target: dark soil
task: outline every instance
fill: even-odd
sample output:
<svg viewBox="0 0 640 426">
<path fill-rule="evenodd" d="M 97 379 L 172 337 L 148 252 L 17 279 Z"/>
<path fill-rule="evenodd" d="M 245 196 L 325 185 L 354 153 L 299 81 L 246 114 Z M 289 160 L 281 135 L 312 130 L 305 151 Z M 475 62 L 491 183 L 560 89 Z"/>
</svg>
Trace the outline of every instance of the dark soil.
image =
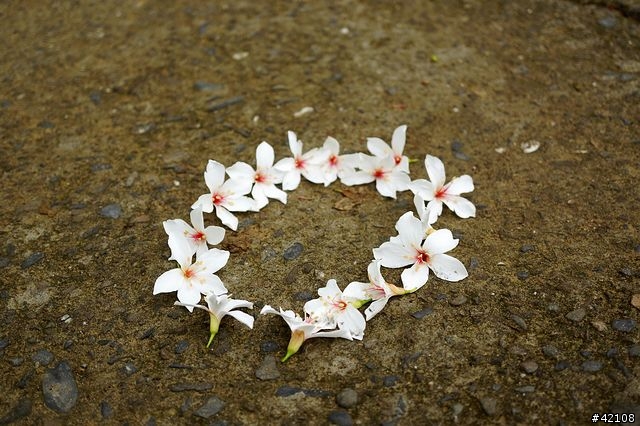
<svg viewBox="0 0 640 426">
<path fill-rule="evenodd" d="M 0 423 L 43 424 L 329 424 L 557 424 L 588 424 L 594 413 L 640 413 L 640 341 L 632 297 L 640 292 L 640 5 L 636 2 L 503 1 L 341 2 L 198 2 L 141 0 L 134 2 L 0 2 L 0 165 L 2 176 L 0 215 Z M 154 280 L 171 267 L 162 220 L 188 217 L 190 203 L 207 190 L 201 175 L 209 158 L 230 165 L 239 159 L 253 164 L 255 148 L 263 139 L 275 146 L 277 158 L 287 157 L 286 131 L 295 130 L 307 148 L 321 145 L 328 134 L 340 140 L 344 152 L 364 151 L 367 135 L 389 139 L 395 126 L 408 124 L 406 155 L 421 160 L 412 165 L 412 178 L 426 178 L 421 159 L 428 153 L 444 159 L 448 175 L 472 174 L 477 189 L 469 196 L 479 209 L 476 219 L 460 220 L 447 210 L 436 226 L 450 228 L 461 241 L 453 253 L 468 266 L 470 277 L 456 284 L 433 278 L 418 293 L 395 299 L 368 325 L 363 342 L 312 339 L 285 364 L 269 362 L 284 355 L 290 331 L 278 317 L 257 315 L 264 303 L 302 312 L 303 301 L 333 277 L 341 285 L 365 280 L 372 249 L 394 234 L 394 222 L 413 205 L 407 192 L 395 201 L 378 196 L 372 184 L 349 193 L 351 209 L 335 209 L 346 187 L 338 183 L 326 188 L 304 182 L 284 206 L 275 201 L 258 214 L 240 214 L 241 230 L 229 233 L 222 246 L 233 254 L 220 276 L 235 297 L 255 301 L 253 331 L 227 318 L 209 351 L 207 315 L 172 306 L 176 294 L 152 295 Z M 282 253 L 297 241 L 304 247 L 300 257 L 286 261 Z M 539 150 L 525 154 L 520 144 L 540 142 Z M 293 114 L 308 105 L 315 111 L 297 118 Z M 60 394 L 42 393 L 54 381 Z M 390 281 L 399 271 L 384 271 Z"/>
</svg>

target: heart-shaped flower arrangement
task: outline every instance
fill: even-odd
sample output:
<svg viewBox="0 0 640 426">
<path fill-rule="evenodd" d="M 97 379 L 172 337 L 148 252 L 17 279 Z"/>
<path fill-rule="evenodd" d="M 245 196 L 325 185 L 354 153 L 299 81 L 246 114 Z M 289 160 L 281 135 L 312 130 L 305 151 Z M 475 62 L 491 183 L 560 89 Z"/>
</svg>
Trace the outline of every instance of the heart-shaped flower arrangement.
<svg viewBox="0 0 640 426">
<path fill-rule="evenodd" d="M 203 213 L 215 212 L 222 224 L 235 231 L 239 221 L 232 212 L 259 211 L 273 198 L 287 204 L 287 191 L 297 189 L 302 177 L 311 182 L 327 186 L 338 179 L 347 186 L 375 183 L 379 194 L 395 199 L 398 191 L 412 190 L 417 217 L 411 212 L 404 213 L 394 226 L 399 234 L 372 251 L 374 259 L 368 266 L 368 282 L 351 282 L 342 292 L 333 278 L 318 290 L 318 298 L 305 302 L 303 318 L 290 310 L 275 310 L 269 304 L 263 307 L 260 314 L 275 314 L 281 316 L 291 329 L 291 339 L 283 362 L 296 352 L 305 340 L 316 337 L 340 337 L 350 340 L 363 338 L 366 323 L 382 310 L 391 297 L 414 292 L 426 284 L 430 269 L 440 279 L 457 282 L 468 276 L 465 266 L 457 259 L 445 253 L 456 247 L 458 243 L 450 230 L 433 228 L 445 205 L 462 218 L 475 217 L 475 206 L 459 194 L 474 191 L 473 180 L 469 175 L 456 177 L 446 184 L 444 164 L 437 157 L 426 155 L 424 162 L 429 179 L 410 180 L 409 171 L 409 158 L 403 155 L 407 127 L 403 125 L 393 131 L 391 146 L 379 138 L 367 138 L 367 148 L 372 155 L 361 153 L 339 155 L 339 142 L 329 136 L 321 147 L 302 153 L 303 144 L 292 131 L 288 132 L 289 146 L 293 156 L 274 163 L 274 149 L 265 141 L 256 148 L 256 169 L 244 162 L 237 162 L 228 168 L 210 159 L 203 177 L 210 192 L 200 196 L 192 206 L 190 225 L 180 218 L 163 222 L 171 252 L 170 260 L 178 261 L 179 267 L 165 272 L 155 281 L 153 294 L 177 291 L 178 305 L 186 307 L 191 313 L 195 307 L 208 311 L 210 318 L 210 336 L 207 347 L 212 343 L 223 317 L 228 314 L 252 329 L 254 317 L 238 309 L 254 307 L 250 301 L 231 299 L 225 285 L 215 273 L 225 266 L 230 256 L 228 251 L 208 247 L 220 243 L 225 237 L 224 227 L 204 225 Z M 381 273 L 381 268 L 406 268 L 401 274 L 402 286 L 387 283 Z M 207 306 L 199 304 L 203 295 Z M 358 310 L 368 304 L 363 314 Z"/>
</svg>

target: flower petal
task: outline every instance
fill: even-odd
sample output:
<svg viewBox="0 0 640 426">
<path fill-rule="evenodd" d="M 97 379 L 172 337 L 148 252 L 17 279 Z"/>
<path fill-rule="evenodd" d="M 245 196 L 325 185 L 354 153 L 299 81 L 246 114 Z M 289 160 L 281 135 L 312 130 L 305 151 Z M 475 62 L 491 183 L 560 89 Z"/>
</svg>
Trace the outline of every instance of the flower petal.
<svg viewBox="0 0 640 426">
<path fill-rule="evenodd" d="M 231 166 L 226 169 L 226 172 L 233 181 L 248 181 L 253 183 L 256 171 L 248 164 L 244 162 L 236 162 Z M 245 184 L 243 187 L 247 185 Z"/>
<path fill-rule="evenodd" d="M 398 220 L 395 226 L 403 245 L 414 250 L 420 248 L 423 238 L 423 227 L 421 221 L 413 215 L 413 212 L 405 212 Z"/>
<path fill-rule="evenodd" d="M 218 271 L 227 264 L 230 256 L 230 252 L 225 250 L 221 250 L 216 248 L 213 248 L 208 250 L 197 258 L 197 262 L 202 262 L 202 272 L 200 273 L 212 274 Z"/>
<path fill-rule="evenodd" d="M 244 196 L 229 197 L 224 204 L 224 207 L 231 211 L 236 212 L 257 211 L 256 201 L 250 197 L 242 195 Z"/>
<path fill-rule="evenodd" d="M 178 289 L 177 293 L 177 297 L 180 302 L 186 305 L 196 305 L 201 299 L 201 295 L 199 291 L 194 287 L 188 285 L 184 285 Z M 190 312 L 194 311 L 192 306 L 185 306 Z"/>
<path fill-rule="evenodd" d="M 153 292 L 154 295 L 161 293 L 166 293 L 173 292 L 177 290 L 184 285 L 185 278 L 180 268 L 176 268 L 165 272 L 158 277 L 155 282 Z"/>
<path fill-rule="evenodd" d="M 279 170 L 283 172 L 289 172 L 295 169 L 295 162 L 294 158 L 288 157 L 286 158 L 281 159 L 277 162 L 276 162 L 273 168 Z"/>
<path fill-rule="evenodd" d="M 371 285 L 370 283 L 355 282 L 351 282 L 346 287 L 343 292 L 343 297 L 346 298 L 355 300 L 360 301 L 365 301 L 370 300 L 370 298 L 366 291 Z"/>
<path fill-rule="evenodd" d="M 368 321 L 380 312 L 386 305 L 390 297 L 385 297 L 374 301 L 367 307 L 365 311 L 366 321 Z"/>
<path fill-rule="evenodd" d="M 273 167 L 274 159 L 274 149 L 268 142 L 264 141 L 257 146 L 256 151 L 256 165 L 258 170 L 267 170 Z"/>
<path fill-rule="evenodd" d="M 474 204 L 470 201 L 460 196 L 452 196 L 448 195 L 444 197 L 443 202 L 457 215 L 461 218 L 475 217 L 476 212 L 476 208 Z"/>
<path fill-rule="evenodd" d="M 212 198 L 211 193 L 207 193 L 200 196 L 197 200 L 191 207 L 193 209 L 197 208 L 201 208 L 203 212 L 210 213 L 214 210 L 214 206 Z"/>
<path fill-rule="evenodd" d="M 283 191 L 278 188 L 274 185 L 273 184 L 271 185 L 263 185 L 263 192 L 267 197 L 278 200 L 284 204 L 288 203 L 287 202 L 287 196 L 286 192 Z"/>
<path fill-rule="evenodd" d="M 240 311 L 231 311 L 226 314 L 233 317 L 237 320 L 244 324 L 251 329 L 253 328 L 254 321 L 254 317 L 244 312 Z"/>
<path fill-rule="evenodd" d="M 415 250 L 393 242 L 385 242 L 378 248 L 373 250 L 375 259 L 379 259 L 382 266 L 390 268 L 398 268 L 406 266 L 413 263 L 415 260 Z"/>
<path fill-rule="evenodd" d="M 209 160 L 204 175 L 205 183 L 212 193 L 219 188 L 223 184 L 225 176 L 225 166 L 218 162 L 213 160 Z"/>
<path fill-rule="evenodd" d="M 437 254 L 430 258 L 429 266 L 438 278 L 448 281 L 457 282 L 467 277 L 468 273 L 464 265 L 457 259 L 446 254 Z"/>
<path fill-rule="evenodd" d="M 193 226 L 193 229 L 200 232 L 204 230 L 204 224 L 203 213 L 202 208 L 199 206 L 195 208 L 190 212 L 190 219 Z"/>
<path fill-rule="evenodd" d="M 435 189 L 432 183 L 425 179 L 417 179 L 408 184 L 409 188 L 414 194 L 418 195 L 425 201 L 429 201 L 433 199 L 435 195 Z"/>
<path fill-rule="evenodd" d="M 392 138 L 391 146 L 394 154 L 397 155 L 402 155 L 405 146 L 407 125 L 401 125 L 394 130 Z"/>
<path fill-rule="evenodd" d="M 444 165 L 440 159 L 436 157 L 430 155 L 426 155 L 425 160 L 425 166 L 429 179 L 435 188 L 438 189 L 444 186 L 446 178 L 445 172 Z M 424 195 L 423 198 L 428 199 Z"/>
<path fill-rule="evenodd" d="M 426 250 L 429 256 L 445 253 L 451 250 L 457 246 L 459 242 L 459 239 L 454 239 L 451 231 L 447 229 L 440 229 L 433 232 L 427 236 L 422 247 Z"/>
<path fill-rule="evenodd" d="M 204 231 L 205 236 L 208 243 L 212 245 L 216 245 L 223 241 L 226 232 L 224 228 L 217 226 L 208 226 Z"/>
<path fill-rule="evenodd" d="M 383 179 L 376 179 L 376 188 L 379 193 L 384 196 L 396 199 L 396 187 L 391 180 Z"/>
<path fill-rule="evenodd" d="M 472 177 L 468 175 L 463 175 L 458 177 L 453 178 L 448 184 L 446 193 L 452 195 L 459 195 L 463 193 L 473 192 L 474 186 Z"/>
<path fill-rule="evenodd" d="M 282 185 L 282 190 L 288 191 L 296 189 L 299 185 L 301 180 L 301 176 L 299 170 L 295 169 L 286 173 L 283 178 Z"/>
<path fill-rule="evenodd" d="M 393 152 L 390 146 L 386 142 L 379 138 L 375 137 L 368 137 L 367 140 L 367 148 L 371 154 L 377 157 L 384 158 L 382 157 L 392 156 Z"/>
<path fill-rule="evenodd" d="M 296 135 L 293 131 L 288 131 L 287 136 L 288 136 L 289 146 L 292 153 L 294 157 L 297 157 L 301 155 L 303 146 L 302 142 L 298 140 L 297 136 Z"/>
<path fill-rule="evenodd" d="M 215 208 L 216 216 L 220 219 L 223 224 L 233 230 L 237 230 L 238 223 L 238 219 L 231 213 L 226 209 L 220 205 L 216 205 Z"/>
<path fill-rule="evenodd" d="M 217 295 L 222 295 L 228 292 L 228 291 L 224 284 L 218 276 L 214 274 L 210 275 L 206 275 L 202 277 L 201 282 L 194 283 L 193 287 L 201 294 L 214 293 Z"/>
<path fill-rule="evenodd" d="M 341 182 L 345 185 L 349 186 L 365 184 L 375 181 L 375 177 L 371 174 L 367 172 L 363 171 L 355 171 L 349 172 L 344 174 L 341 178 Z"/>
<path fill-rule="evenodd" d="M 428 265 L 424 263 L 420 263 L 416 262 L 412 267 L 404 270 L 401 275 L 401 279 L 403 284 L 404 289 L 410 291 L 414 291 L 422 287 L 427 282 L 429 274 L 429 269 Z"/>
</svg>

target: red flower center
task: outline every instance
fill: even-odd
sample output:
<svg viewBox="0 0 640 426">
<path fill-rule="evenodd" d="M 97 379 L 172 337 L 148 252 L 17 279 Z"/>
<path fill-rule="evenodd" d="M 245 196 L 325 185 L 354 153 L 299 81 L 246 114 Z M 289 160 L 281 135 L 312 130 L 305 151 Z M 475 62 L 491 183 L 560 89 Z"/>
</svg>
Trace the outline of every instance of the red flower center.
<svg viewBox="0 0 640 426">
<path fill-rule="evenodd" d="M 446 195 L 446 189 L 445 187 L 441 187 L 443 188 L 438 189 L 435 194 L 435 198 L 441 198 Z"/>
<path fill-rule="evenodd" d="M 329 164 L 332 166 L 336 166 L 338 162 L 338 157 L 335 155 L 331 155 L 329 159 Z"/>
<path fill-rule="evenodd" d="M 416 259 L 417 263 L 428 263 L 430 259 L 429 255 L 424 251 L 423 250 L 419 250 L 417 256 L 416 254 Z"/>
<path fill-rule="evenodd" d="M 295 168 L 298 169 L 303 169 L 305 166 L 305 162 L 302 158 L 298 157 L 296 158 L 295 159 Z"/>
<path fill-rule="evenodd" d="M 222 203 L 224 199 L 224 197 L 220 194 L 217 193 L 212 196 L 212 198 L 213 204 L 218 205 Z"/>
<path fill-rule="evenodd" d="M 204 233 L 199 231 L 193 234 L 192 234 L 191 238 L 196 241 L 202 241 L 206 240 L 206 237 Z"/>
<path fill-rule="evenodd" d="M 386 173 L 384 170 L 380 169 L 376 169 L 373 174 L 373 176 L 377 179 L 382 179 L 384 178 Z"/>
<path fill-rule="evenodd" d="M 264 183 L 266 180 L 266 176 L 263 174 L 259 172 L 256 172 L 254 179 L 256 183 Z"/>
<path fill-rule="evenodd" d="M 402 159 L 403 158 L 399 155 L 395 155 L 394 158 L 395 164 L 397 165 L 401 163 Z"/>
</svg>

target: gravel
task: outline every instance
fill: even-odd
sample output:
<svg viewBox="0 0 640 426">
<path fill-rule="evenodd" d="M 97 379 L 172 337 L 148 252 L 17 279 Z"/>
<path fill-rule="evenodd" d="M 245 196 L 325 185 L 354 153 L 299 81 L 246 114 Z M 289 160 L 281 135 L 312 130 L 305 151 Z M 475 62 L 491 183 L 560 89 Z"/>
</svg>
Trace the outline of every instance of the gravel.
<svg viewBox="0 0 640 426">
<path fill-rule="evenodd" d="M 568 313 L 565 317 L 570 320 L 574 322 L 579 322 L 583 320 L 586 315 L 586 310 L 583 308 L 579 308 L 577 309 L 572 311 Z"/>
<path fill-rule="evenodd" d="M 42 389 L 45 405 L 56 412 L 63 413 L 69 412 L 76 404 L 78 397 L 78 390 L 74 376 L 70 366 L 67 361 L 61 361 L 55 368 L 47 370 L 44 375 L 42 381 Z"/>
<path fill-rule="evenodd" d="M 328 419 L 331 424 L 342 426 L 349 426 L 353 425 L 353 421 L 349 413 L 343 410 L 335 410 L 329 413 Z"/>
<path fill-rule="evenodd" d="M 463 295 L 459 295 L 449 301 L 449 303 L 453 306 L 458 306 L 462 305 L 466 303 L 468 299 Z"/>
<path fill-rule="evenodd" d="M 414 318 L 419 319 L 421 319 L 433 313 L 433 308 L 429 307 L 427 307 L 411 314 Z"/>
<path fill-rule="evenodd" d="M 224 407 L 225 403 L 216 396 L 211 396 L 213 397 L 208 398 L 206 402 L 198 409 L 193 413 L 196 416 L 207 419 L 215 415 L 221 411 Z"/>
<path fill-rule="evenodd" d="M 542 349 L 544 355 L 550 358 L 557 358 L 559 354 L 559 352 L 558 348 L 553 345 L 545 345 Z"/>
<path fill-rule="evenodd" d="M 304 249 L 304 247 L 301 243 L 297 242 L 295 242 L 284 251 L 283 256 L 285 260 L 293 260 L 299 257 L 302 253 Z"/>
<path fill-rule="evenodd" d="M 280 373 L 277 367 L 276 360 L 275 356 L 266 354 L 259 368 L 255 372 L 256 377 L 261 380 L 272 380 L 276 379 L 280 377 Z"/>
<path fill-rule="evenodd" d="M 613 321 L 612 322 L 612 326 L 615 330 L 623 332 L 630 332 L 634 330 L 636 326 L 636 322 L 635 320 L 626 318 L 627 319 L 617 319 Z"/>
<path fill-rule="evenodd" d="M 4 425 L 12 423 L 24 418 L 28 416 L 31 412 L 33 403 L 30 399 L 26 398 L 21 398 L 17 403 L 7 414 L 0 418 L 0 424 Z"/>
<path fill-rule="evenodd" d="M 601 370 L 603 366 L 601 362 L 596 360 L 587 360 L 582 363 L 582 370 L 588 372 L 597 372 Z"/>
<path fill-rule="evenodd" d="M 26 269 L 32 266 L 41 261 L 44 257 L 44 253 L 40 252 L 35 252 L 30 255 L 21 263 L 21 267 L 22 269 Z"/>
<path fill-rule="evenodd" d="M 173 392 L 194 391 L 205 391 L 213 388 L 213 384 L 205 382 L 191 383 L 184 382 L 180 383 L 173 384 L 169 386 L 169 390 Z"/>
<path fill-rule="evenodd" d="M 35 362 L 43 366 L 47 366 L 48 365 L 53 361 L 54 357 L 53 353 L 45 349 L 42 349 L 37 352 L 33 355 L 31 359 Z"/>
<path fill-rule="evenodd" d="M 480 403 L 485 413 L 489 416 L 494 416 L 497 412 L 497 403 L 496 399 L 489 397 L 484 397 L 480 399 Z"/>
<path fill-rule="evenodd" d="M 336 397 L 336 401 L 339 406 L 343 408 L 351 408 L 358 404 L 358 396 L 357 392 L 353 389 L 349 388 L 344 388 Z"/>
<path fill-rule="evenodd" d="M 538 369 L 538 364 L 533 360 L 524 360 L 520 365 L 523 371 L 528 374 L 532 374 L 536 372 Z"/>
<path fill-rule="evenodd" d="M 117 219 L 121 216 L 123 212 L 122 208 L 119 204 L 115 203 L 107 205 L 100 210 L 100 215 L 104 217 L 113 219 Z"/>
</svg>

